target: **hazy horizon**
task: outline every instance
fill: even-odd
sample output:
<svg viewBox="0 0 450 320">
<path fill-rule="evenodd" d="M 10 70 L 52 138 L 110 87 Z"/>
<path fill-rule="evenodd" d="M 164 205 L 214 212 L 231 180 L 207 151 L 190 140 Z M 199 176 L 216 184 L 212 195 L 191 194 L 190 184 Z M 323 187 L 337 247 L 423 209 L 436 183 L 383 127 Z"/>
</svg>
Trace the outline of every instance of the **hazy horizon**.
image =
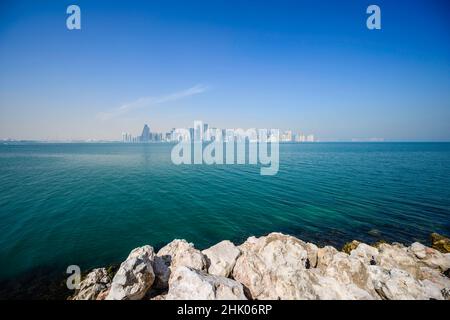
<svg viewBox="0 0 450 320">
<path fill-rule="evenodd" d="M 0 6 L 0 139 L 31 140 L 120 140 L 122 131 L 138 136 L 146 122 L 154 132 L 166 132 L 173 128 L 192 128 L 194 120 L 202 120 L 217 128 L 274 128 L 312 134 L 321 141 L 342 141 L 379 138 L 388 141 L 450 141 L 450 28 L 449 5 L 447 1 L 405 1 L 376 1 L 381 10 L 382 30 L 367 30 L 366 23 L 368 2 L 306 1 L 285 1 L 252 3 L 233 1 L 135 1 L 132 5 L 125 1 L 104 2 L 76 1 L 81 10 L 81 30 L 67 30 L 66 25 L 66 7 L 73 3 L 48 1 L 3 1 Z"/>
</svg>

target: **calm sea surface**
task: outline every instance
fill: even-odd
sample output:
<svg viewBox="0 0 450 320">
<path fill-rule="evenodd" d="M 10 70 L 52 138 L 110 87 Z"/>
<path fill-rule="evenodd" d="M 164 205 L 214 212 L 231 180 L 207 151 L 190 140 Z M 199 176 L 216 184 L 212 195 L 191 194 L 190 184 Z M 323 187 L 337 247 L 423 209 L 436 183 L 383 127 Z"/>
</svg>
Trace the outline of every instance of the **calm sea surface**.
<svg viewBox="0 0 450 320">
<path fill-rule="evenodd" d="M 158 248 L 176 238 L 188 239 L 201 249 L 225 239 L 239 243 L 252 235 L 261 235 L 274 231 L 284 232 L 314 242 L 339 246 L 352 239 L 374 242 L 380 239 L 409 243 L 417 240 L 427 242 L 431 231 L 450 234 L 450 143 L 317 143 L 313 144 L 281 144 L 280 149 L 280 170 L 276 176 L 260 176 L 258 166 L 240 165 L 215 166 L 199 165 L 174 166 L 170 160 L 171 144 L 44 144 L 0 145 L 0 279 L 10 279 L 40 267 L 63 273 L 68 265 L 77 264 L 83 269 L 119 262 L 135 247 L 148 243 Z"/>
</svg>

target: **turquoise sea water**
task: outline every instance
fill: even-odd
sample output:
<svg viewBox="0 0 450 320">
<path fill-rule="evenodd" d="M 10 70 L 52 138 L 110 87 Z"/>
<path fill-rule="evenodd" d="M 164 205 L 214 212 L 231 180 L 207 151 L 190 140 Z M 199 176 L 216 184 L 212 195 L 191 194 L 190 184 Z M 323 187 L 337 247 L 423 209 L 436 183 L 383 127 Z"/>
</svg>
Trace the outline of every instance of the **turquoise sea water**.
<svg viewBox="0 0 450 320">
<path fill-rule="evenodd" d="M 85 269 L 120 261 L 135 247 L 148 243 L 158 248 L 175 238 L 185 238 L 203 249 L 226 238 L 239 243 L 249 236 L 278 231 L 294 235 L 309 241 L 339 246 L 353 238 L 371 242 L 383 239 L 408 243 L 417 240 L 427 242 L 430 232 L 450 233 L 450 143 L 316 143 L 312 144 L 281 144 L 280 149 L 280 170 L 276 176 L 260 176 L 258 166 L 240 165 L 217 166 L 195 165 L 174 166 L 170 160 L 171 144 L 31 144 L 0 146 L 0 279 L 11 279 L 41 266 L 62 274 L 68 265 L 76 264 Z"/>
</svg>

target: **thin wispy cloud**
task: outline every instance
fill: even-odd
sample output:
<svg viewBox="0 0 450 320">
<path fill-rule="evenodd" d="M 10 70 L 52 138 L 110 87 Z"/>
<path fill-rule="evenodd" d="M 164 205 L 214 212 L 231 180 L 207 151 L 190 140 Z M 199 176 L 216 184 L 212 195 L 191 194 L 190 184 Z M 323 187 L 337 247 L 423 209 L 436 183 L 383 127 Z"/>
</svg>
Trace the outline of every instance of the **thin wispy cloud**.
<svg viewBox="0 0 450 320">
<path fill-rule="evenodd" d="M 134 110 L 149 107 L 154 106 L 168 102 L 175 101 L 185 98 L 203 93 L 208 90 L 208 86 L 200 85 L 200 84 L 190 88 L 162 96 L 156 97 L 142 97 L 136 100 L 129 103 L 124 104 L 117 108 L 111 110 L 107 112 L 102 112 L 97 114 L 97 118 L 103 121 L 118 117 L 126 114 Z"/>
</svg>

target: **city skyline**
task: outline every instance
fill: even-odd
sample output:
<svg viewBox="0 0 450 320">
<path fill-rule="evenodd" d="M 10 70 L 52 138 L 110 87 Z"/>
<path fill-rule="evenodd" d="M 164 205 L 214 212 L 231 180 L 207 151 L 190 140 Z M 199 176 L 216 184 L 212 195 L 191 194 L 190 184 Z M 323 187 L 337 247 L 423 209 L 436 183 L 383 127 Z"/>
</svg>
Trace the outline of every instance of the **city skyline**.
<svg viewBox="0 0 450 320">
<path fill-rule="evenodd" d="M 77 1 L 81 11 L 81 30 L 67 30 L 67 3 L 19 0 L 0 4 L 0 139 L 57 141 L 78 140 L 117 141 L 121 131 L 139 131 L 144 122 L 153 122 L 155 131 L 164 132 L 173 127 L 187 127 L 196 119 L 206 119 L 220 128 L 277 128 L 284 130 L 313 132 L 320 141 L 450 141 L 450 79 L 447 74 L 450 63 L 449 21 L 446 16 L 449 8 L 448 1 L 376 1 L 381 10 L 382 30 L 369 30 L 366 25 L 368 3 L 327 1 L 316 2 L 292 1 L 250 3 L 234 1 L 206 1 L 136 2 L 131 7 L 127 1 L 115 1 L 106 5 L 90 1 Z"/>
<path fill-rule="evenodd" d="M 229 129 L 210 127 L 209 124 L 202 121 L 194 121 L 194 126 L 184 129 L 189 132 L 189 136 L 185 137 L 181 134 L 177 132 L 177 128 L 173 128 L 167 132 L 151 132 L 149 125 L 145 124 L 140 135 L 135 136 L 128 132 L 122 132 L 122 142 L 127 143 L 169 142 L 178 142 L 186 139 L 193 141 L 211 142 L 218 138 L 215 136 L 219 133 L 221 141 L 225 142 L 253 140 L 246 135 L 253 130 L 257 131 L 262 128 L 253 128 L 245 129 L 239 128 Z M 315 138 L 313 134 L 307 134 L 290 130 L 282 131 L 281 132 L 277 129 L 266 129 L 268 132 L 266 137 L 270 142 L 272 139 L 272 131 L 276 130 L 278 134 L 276 138 L 273 138 L 278 142 L 316 142 Z M 255 137 L 252 139 L 261 139 L 261 137 Z"/>
</svg>

